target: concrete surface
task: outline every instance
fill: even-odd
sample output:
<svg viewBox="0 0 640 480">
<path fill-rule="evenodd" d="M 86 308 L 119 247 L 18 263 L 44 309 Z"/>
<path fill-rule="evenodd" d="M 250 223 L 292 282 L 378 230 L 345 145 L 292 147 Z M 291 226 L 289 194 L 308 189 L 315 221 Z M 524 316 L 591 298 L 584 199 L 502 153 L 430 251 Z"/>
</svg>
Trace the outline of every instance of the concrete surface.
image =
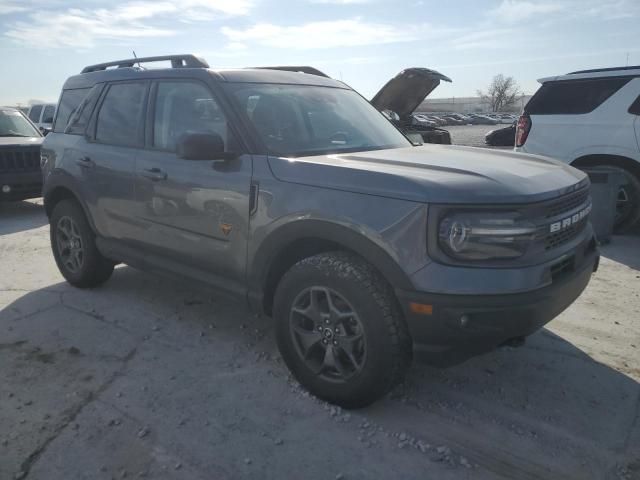
<svg viewBox="0 0 640 480">
<path fill-rule="evenodd" d="M 640 236 L 616 237 L 605 249 L 601 268 L 577 303 L 519 349 L 502 349 L 445 371 L 414 364 L 404 385 L 370 408 L 348 412 L 324 404 L 307 395 L 289 376 L 276 350 L 270 320 L 253 317 L 241 306 L 196 286 L 156 277 L 120 266 L 110 281 L 99 289 L 79 291 L 64 283 L 50 254 L 47 221 L 38 201 L 0 205 L 0 479 L 60 480 L 130 478 L 175 479 L 392 479 L 639 479 L 640 469 Z"/>
</svg>

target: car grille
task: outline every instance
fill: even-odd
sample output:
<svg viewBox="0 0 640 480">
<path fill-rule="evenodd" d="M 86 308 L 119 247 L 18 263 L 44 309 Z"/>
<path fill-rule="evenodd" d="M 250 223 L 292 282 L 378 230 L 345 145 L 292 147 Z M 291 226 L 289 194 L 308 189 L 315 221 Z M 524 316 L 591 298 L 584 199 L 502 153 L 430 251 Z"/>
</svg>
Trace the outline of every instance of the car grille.
<svg viewBox="0 0 640 480">
<path fill-rule="evenodd" d="M 589 189 L 587 188 L 582 189 L 582 190 L 569 194 L 558 200 L 554 201 L 546 207 L 546 218 L 553 218 L 568 213 L 586 203 L 589 196 Z"/>
<path fill-rule="evenodd" d="M 588 207 L 590 203 L 590 193 L 589 188 L 585 188 L 579 191 L 574 192 L 550 203 L 545 208 L 545 216 L 548 221 L 560 221 L 577 213 Z M 588 216 L 575 223 L 556 232 L 551 232 L 547 231 L 544 238 L 544 245 L 546 251 L 551 250 L 561 246 L 569 242 L 578 236 L 584 229 L 588 222 Z"/>
<path fill-rule="evenodd" d="M 40 170 L 40 147 L 28 147 L 24 148 L 0 149 L 0 173 L 11 173 L 32 172 Z"/>
</svg>

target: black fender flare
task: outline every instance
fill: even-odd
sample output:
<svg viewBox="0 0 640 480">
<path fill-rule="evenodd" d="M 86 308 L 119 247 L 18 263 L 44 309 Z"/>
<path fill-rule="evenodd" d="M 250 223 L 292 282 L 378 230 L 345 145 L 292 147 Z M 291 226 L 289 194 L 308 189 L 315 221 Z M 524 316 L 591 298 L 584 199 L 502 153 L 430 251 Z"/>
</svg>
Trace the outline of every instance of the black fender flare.
<svg viewBox="0 0 640 480">
<path fill-rule="evenodd" d="M 295 242 L 307 239 L 317 241 L 322 241 L 333 244 L 338 248 L 350 251 L 359 256 L 374 266 L 390 284 L 394 289 L 398 288 L 410 290 L 414 287 L 409 277 L 389 252 L 363 232 L 341 224 L 323 220 L 307 219 L 293 221 L 281 226 L 272 232 L 263 240 L 253 256 L 249 259 L 248 286 L 249 303 L 255 311 L 262 312 L 267 280 L 273 264 L 287 248 Z"/>
<path fill-rule="evenodd" d="M 45 180 L 43 191 L 43 203 L 48 217 L 50 216 L 53 206 L 51 203 L 57 196 L 56 192 L 60 192 L 61 190 L 65 190 L 70 193 L 73 197 L 81 206 L 92 229 L 95 234 L 96 230 L 92 217 L 86 204 L 76 185 L 77 181 L 69 174 L 61 170 L 53 170 Z"/>
</svg>

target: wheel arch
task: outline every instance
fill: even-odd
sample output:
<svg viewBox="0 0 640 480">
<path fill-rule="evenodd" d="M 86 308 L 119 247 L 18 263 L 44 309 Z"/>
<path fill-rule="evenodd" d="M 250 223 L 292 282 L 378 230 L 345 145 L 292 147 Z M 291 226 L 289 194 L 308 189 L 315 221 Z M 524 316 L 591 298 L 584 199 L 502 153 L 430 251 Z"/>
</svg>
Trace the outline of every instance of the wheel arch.
<svg viewBox="0 0 640 480">
<path fill-rule="evenodd" d="M 253 263 L 250 271 L 249 298 L 250 305 L 256 311 L 270 315 L 272 311 L 273 299 L 279 281 L 289 268 L 302 259 L 320 253 L 331 251 L 347 251 L 362 258 L 373 266 L 393 288 L 412 289 L 412 284 L 408 276 L 388 252 L 363 233 L 345 226 L 326 221 L 310 220 L 301 220 L 283 226 L 273 232 L 263 241 L 253 257 Z"/>
<path fill-rule="evenodd" d="M 63 200 L 68 199 L 76 201 L 81 207 L 84 212 L 88 222 L 95 234 L 96 229 L 91 216 L 85 203 L 80 199 L 82 198 L 74 188 L 66 182 L 58 181 L 51 183 L 45 187 L 43 198 L 46 215 L 50 218 L 56 204 Z"/>
<path fill-rule="evenodd" d="M 602 165 L 610 165 L 622 168 L 632 173 L 640 180 L 640 162 L 631 158 L 625 156 L 612 154 L 589 154 L 577 158 L 571 162 L 571 165 L 578 168 L 583 167 L 588 167 Z"/>
</svg>

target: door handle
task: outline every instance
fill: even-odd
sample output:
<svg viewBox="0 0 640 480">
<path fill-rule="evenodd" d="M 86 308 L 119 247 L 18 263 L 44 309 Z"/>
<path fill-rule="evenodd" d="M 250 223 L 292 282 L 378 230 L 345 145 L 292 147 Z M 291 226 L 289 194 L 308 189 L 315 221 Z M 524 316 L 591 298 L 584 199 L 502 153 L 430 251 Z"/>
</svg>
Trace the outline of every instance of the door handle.
<svg viewBox="0 0 640 480">
<path fill-rule="evenodd" d="M 83 168 L 94 168 L 96 163 L 92 161 L 90 157 L 86 156 L 80 158 L 76 160 L 77 165 L 78 165 Z"/>
<path fill-rule="evenodd" d="M 144 168 L 142 175 L 143 176 L 154 181 L 157 181 L 166 180 L 168 176 L 167 173 L 158 168 L 153 167 L 155 168 L 145 169 Z"/>
</svg>

